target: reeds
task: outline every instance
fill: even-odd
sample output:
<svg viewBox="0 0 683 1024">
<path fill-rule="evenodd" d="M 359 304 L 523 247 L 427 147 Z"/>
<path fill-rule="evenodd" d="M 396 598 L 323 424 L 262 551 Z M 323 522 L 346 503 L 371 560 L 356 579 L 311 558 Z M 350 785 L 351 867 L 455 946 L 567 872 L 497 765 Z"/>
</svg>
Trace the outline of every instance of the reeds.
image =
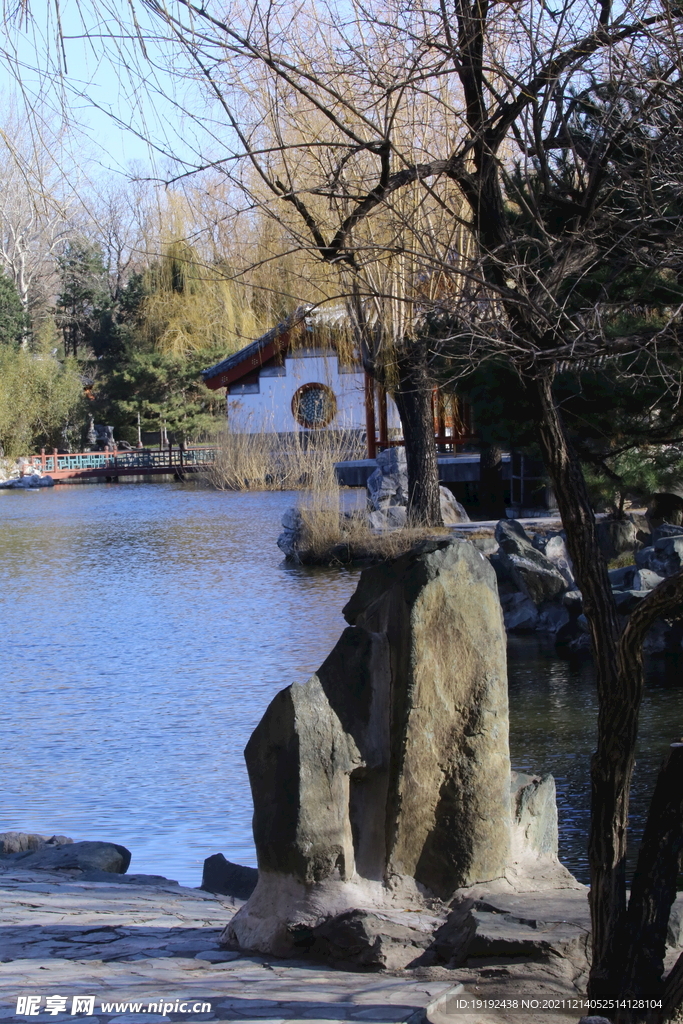
<svg viewBox="0 0 683 1024">
<path fill-rule="evenodd" d="M 330 431 L 279 433 L 236 433 L 225 427 L 216 438 L 216 460 L 202 471 L 199 481 L 205 485 L 224 490 L 304 490 L 322 494 L 330 491 L 340 493 L 334 466 L 337 462 L 363 458 L 365 451 L 364 439 L 358 431 Z"/>
</svg>

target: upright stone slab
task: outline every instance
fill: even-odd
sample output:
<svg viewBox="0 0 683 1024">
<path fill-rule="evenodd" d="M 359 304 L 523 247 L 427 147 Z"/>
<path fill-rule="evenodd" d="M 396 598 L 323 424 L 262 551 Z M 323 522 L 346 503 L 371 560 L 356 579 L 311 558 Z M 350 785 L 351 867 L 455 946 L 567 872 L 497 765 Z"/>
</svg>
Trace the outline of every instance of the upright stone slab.
<svg viewBox="0 0 683 1024">
<path fill-rule="evenodd" d="M 509 858 L 509 762 L 508 709 L 505 638 L 495 576 L 486 558 L 465 540 L 428 544 L 388 565 L 375 566 L 362 574 L 358 588 L 344 610 L 346 620 L 388 637 L 391 665 L 391 720 L 388 787 L 386 811 L 387 875 L 410 876 L 440 897 L 448 896 L 456 888 L 501 876 Z"/>
<path fill-rule="evenodd" d="M 260 876 L 255 892 L 230 924 L 227 939 L 245 948 L 286 956 L 306 949 L 317 926 L 344 911 L 395 906 L 397 891 L 422 888 L 447 898 L 456 888 L 502 876 L 510 854 L 510 775 L 505 640 L 495 576 L 487 560 L 467 541 L 428 542 L 393 562 L 366 570 L 344 613 L 350 625 L 318 672 L 306 684 L 289 686 L 274 698 L 244 751 L 254 800 L 254 833 Z"/>
</svg>

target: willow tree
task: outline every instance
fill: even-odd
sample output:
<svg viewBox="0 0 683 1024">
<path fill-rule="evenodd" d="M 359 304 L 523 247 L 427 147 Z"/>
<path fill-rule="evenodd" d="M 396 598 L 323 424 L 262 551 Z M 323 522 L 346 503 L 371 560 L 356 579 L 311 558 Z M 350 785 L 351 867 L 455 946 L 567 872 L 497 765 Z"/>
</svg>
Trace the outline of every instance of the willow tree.
<svg viewBox="0 0 683 1024">
<path fill-rule="evenodd" d="M 144 275 L 145 297 L 142 309 L 142 322 L 152 344 L 162 352 L 181 357 L 189 353 L 222 351 L 227 355 L 242 348 L 266 329 L 256 313 L 244 286 L 231 279 L 225 266 L 208 264 L 186 240 L 177 238 L 163 245 L 161 257 L 154 261 Z"/>
</svg>

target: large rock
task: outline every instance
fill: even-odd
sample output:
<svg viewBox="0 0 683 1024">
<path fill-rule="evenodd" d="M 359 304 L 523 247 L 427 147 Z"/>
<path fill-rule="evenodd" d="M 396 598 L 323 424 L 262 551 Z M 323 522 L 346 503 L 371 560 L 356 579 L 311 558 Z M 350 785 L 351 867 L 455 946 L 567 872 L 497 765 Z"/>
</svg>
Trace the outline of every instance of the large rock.
<svg viewBox="0 0 683 1024">
<path fill-rule="evenodd" d="M 124 874 L 130 864 L 131 854 L 125 847 L 113 843 L 87 841 L 74 843 L 69 841 L 65 844 L 46 844 L 38 848 L 10 854 L 3 856 L 4 861 L 21 866 L 22 870 L 42 870 L 51 871 L 68 870 L 97 871 Z"/>
<path fill-rule="evenodd" d="M 379 453 L 376 459 L 377 468 L 370 476 L 367 482 L 369 521 L 373 529 L 381 530 L 406 526 L 406 513 L 409 493 L 406 455 L 404 447 L 390 447 Z M 448 488 L 440 486 L 440 507 L 444 525 L 455 525 L 470 521 L 467 512 Z M 398 514 L 392 510 L 402 510 L 402 515 Z"/>
<path fill-rule="evenodd" d="M 442 923 L 441 919 L 411 911 L 373 911 L 357 908 L 325 920 L 313 929 L 303 928 L 294 934 L 306 956 L 327 960 L 346 966 L 351 964 L 366 968 L 402 969 L 421 959 L 433 942 L 435 932 Z"/>
<path fill-rule="evenodd" d="M 368 503 L 371 510 L 376 511 L 394 505 L 401 505 L 406 506 L 408 502 L 408 482 L 406 455 L 404 447 L 390 447 L 379 453 L 376 458 L 377 468 L 370 476 L 367 481 Z"/>
<path fill-rule="evenodd" d="M 517 846 L 517 855 L 520 860 L 529 856 L 549 856 L 556 859 L 558 852 L 558 819 L 556 801 L 556 789 L 553 775 L 548 775 L 540 777 L 512 771 L 511 780 L 511 809 L 513 829 L 513 846 Z"/>
<path fill-rule="evenodd" d="M 659 540 L 665 537 L 679 537 L 683 536 L 683 526 L 679 526 L 664 522 L 659 526 L 652 529 L 651 536 L 651 543 L 654 544 Z"/>
<path fill-rule="evenodd" d="M 495 535 L 500 547 L 498 558 L 501 566 L 508 579 L 537 607 L 558 597 L 571 587 L 558 567 L 533 545 L 520 523 L 514 520 L 502 520 L 497 524 Z"/>
<path fill-rule="evenodd" d="M 202 882 L 200 888 L 207 891 L 246 900 L 250 897 L 256 886 L 258 878 L 258 870 L 233 863 L 227 860 L 221 852 L 204 859 Z"/>
<path fill-rule="evenodd" d="M 542 552 L 551 564 L 557 568 L 564 578 L 570 588 L 574 588 L 576 584 L 573 575 L 573 568 L 564 537 L 559 532 L 550 534 L 535 534 L 532 543 L 533 547 Z"/>
<path fill-rule="evenodd" d="M 475 902 L 470 912 L 472 931 L 466 949 L 467 963 L 490 957 L 509 959 L 544 960 L 557 956 L 577 961 L 585 966 L 590 938 L 590 923 L 587 890 L 576 889 L 560 891 L 538 898 L 534 894 L 504 895 L 489 895 Z"/>
<path fill-rule="evenodd" d="M 311 936 L 322 923 L 352 910 L 381 911 L 402 887 L 415 893 L 417 886 L 445 898 L 458 887 L 502 876 L 509 861 L 511 832 L 505 640 L 494 572 L 484 557 L 464 540 L 426 542 L 400 559 L 366 570 L 344 613 L 350 624 L 321 668 L 306 684 L 289 686 L 274 698 L 244 751 L 254 800 L 254 835 L 260 871 L 256 890 L 228 927 L 225 941 L 285 957 L 301 950 L 302 934 Z"/>
<path fill-rule="evenodd" d="M 505 628 L 509 632 L 527 632 L 537 628 L 539 621 L 539 613 L 534 603 L 524 594 L 519 591 L 501 594 L 501 604 L 503 612 Z"/>
<path fill-rule="evenodd" d="M 634 573 L 631 588 L 635 590 L 647 591 L 655 589 L 665 578 L 647 569 L 641 569 Z"/>
<path fill-rule="evenodd" d="M 398 529 L 406 527 L 407 523 L 407 506 L 395 505 L 390 505 L 378 510 L 369 512 L 368 515 L 368 523 L 373 530 L 382 531 L 390 529 Z"/>
<path fill-rule="evenodd" d="M 630 519 L 616 520 L 605 519 L 596 523 L 596 536 L 598 544 L 605 558 L 609 562 L 625 553 L 632 554 L 641 547 L 636 537 L 637 530 L 635 525 Z"/>
<path fill-rule="evenodd" d="M 440 506 L 443 523 L 447 526 L 470 522 L 470 519 L 465 509 L 448 488 L 440 485 Z"/>
<path fill-rule="evenodd" d="M 74 843 L 72 838 L 55 835 L 49 837 L 38 834 L 33 834 L 17 832 L 0 833 L 0 854 L 11 854 L 37 850 L 46 845 L 62 845 Z"/>
<path fill-rule="evenodd" d="M 299 509 L 294 507 L 286 510 L 282 517 L 281 523 L 284 530 L 277 539 L 277 545 L 287 558 L 291 560 L 297 560 L 300 544 L 301 546 L 303 531 L 303 519 Z"/>
</svg>

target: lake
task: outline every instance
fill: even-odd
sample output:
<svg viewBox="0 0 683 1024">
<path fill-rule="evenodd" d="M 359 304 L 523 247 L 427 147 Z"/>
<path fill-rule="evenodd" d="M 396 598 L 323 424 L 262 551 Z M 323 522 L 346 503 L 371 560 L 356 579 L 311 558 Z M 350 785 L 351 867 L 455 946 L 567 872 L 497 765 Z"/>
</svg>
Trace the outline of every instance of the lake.
<svg viewBox="0 0 683 1024">
<path fill-rule="evenodd" d="M 68 485 L 34 492 L 0 492 L 0 717 L 2 721 L 0 831 L 27 831 L 117 842 L 132 850 L 131 871 L 162 874 L 188 885 L 200 885 L 203 859 L 216 851 L 243 864 L 256 864 L 251 831 L 251 800 L 242 750 L 273 694 L 293 681 L 303 682 L 323 661 L 345 624 L 340 611 L 356 585 L 358 571 L 286 567 L 275 544 L 282 514 L 298 497 L 288 492 L 240 493 L 203 490 L 187 484 Z M 510 648 L 511 752 L 515 768 L 556 775 L 563 861 L 584 881 L 589 765 L 597 710 L 590 661 L 559 659 L 552 644 L 532 637 L 511 639 Z M 636 825 L 642 817 L 648 787 L 669 741 L 683 732 L 683 693 L 677 661 L 652 663 L 643 716 L 634 815 Z"/>
</svg>

